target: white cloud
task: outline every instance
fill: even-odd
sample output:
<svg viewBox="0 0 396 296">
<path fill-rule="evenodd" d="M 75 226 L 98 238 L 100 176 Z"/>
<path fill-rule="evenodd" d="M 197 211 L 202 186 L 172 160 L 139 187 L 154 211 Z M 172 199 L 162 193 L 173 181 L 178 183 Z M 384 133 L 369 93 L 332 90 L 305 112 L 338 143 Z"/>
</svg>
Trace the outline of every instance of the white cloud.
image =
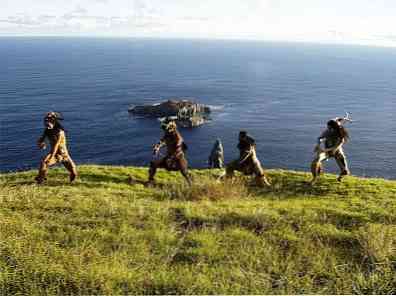
<svg viewBox="0 0 396 296">
<path fill-rule="evenodd" d="M 395 16 L 391 12 L 396 10 L 396 1 L 388 0 L 375 1 L 365 0 L 334 1 L 314 0 L 197 0 L 83 0 L 36 0 L 33 6 L 31 0 L 4 0 L 6 4 L 0 14 L 0 34 L 70 35 L 74 34 L 120 36 L 154 36 L 253 39 L 354 43 L 385 45 L 392 45 L 396 43 L 393 30 L 396 26 Z"/>
</svg>

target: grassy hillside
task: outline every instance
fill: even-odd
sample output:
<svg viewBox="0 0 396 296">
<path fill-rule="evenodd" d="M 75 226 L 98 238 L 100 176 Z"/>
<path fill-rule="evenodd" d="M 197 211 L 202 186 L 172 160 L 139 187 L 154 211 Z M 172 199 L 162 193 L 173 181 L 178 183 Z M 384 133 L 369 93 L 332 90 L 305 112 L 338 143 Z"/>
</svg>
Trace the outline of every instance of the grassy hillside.
<svg viewBox="0 0 396 296">
<path fill-rule="evenodd" d="M 150 294 L 301 294 L 305 293 L 326 294 L 396 294 L 396 181 L 347 177 L 343 183 L 337 183 L 335 175 L 325 175 L 313 188 L 306 184 L 309 174 L 279 170 L 269 171 L 274 187 L 262 189 L 252 186 L 247 178 L 240 178 L 232 184 L 215 182 L 214 177 L 219 171 L 194 171 L 195 186 L 187 188 L 178 174 L 159 171 L 158 187 L 146 188 L 138 182 L 129 183 L 128 179 L 146 180 L 147 168 L 95 166 L 80 166 L 80 180 L 72 185 L 68 184 L 65 169 L 52 169 L 45 185 L 37 186 L 32 182 L 36 172 L 28 172 L 0 175 L 0 294 Z"/>
</svg>

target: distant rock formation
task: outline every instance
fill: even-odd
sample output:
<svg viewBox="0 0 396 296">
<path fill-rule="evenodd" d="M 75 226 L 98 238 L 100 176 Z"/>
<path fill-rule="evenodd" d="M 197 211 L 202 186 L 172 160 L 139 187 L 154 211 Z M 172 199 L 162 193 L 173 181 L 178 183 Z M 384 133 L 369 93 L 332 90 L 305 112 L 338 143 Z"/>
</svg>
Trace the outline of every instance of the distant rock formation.
<svg viewBox="0 0 396 296">
<path fill-rule="evenodd" d="M 208 114 L 211 112 L 210 107 L 202 104 L 197 104 L 192 101 L 183 99 L 181 100 L 170 100 L 160 103 L 149 105 L 141 105 L 130 107 L 127 111 L 136 115 L 140 115 L 152 117 L 160 117 L 177 116 L 181 118 L 186 118 L 201 114 Z"/>
<path fill-rule="evenodd" d="M 160 118 L 170 117 L 176 121 L 179 126 L 192 128 L 203 124 L 208 121 L 208 116 L 211 111 L 209 106 L 203 104 L 199 104 L 192 101 L 184 99 L 178 100 L 170 100 L 160 103 L 149 105 L 141 105 L 130 107 L 127 111 L 135 115 Z"/>
</svg>

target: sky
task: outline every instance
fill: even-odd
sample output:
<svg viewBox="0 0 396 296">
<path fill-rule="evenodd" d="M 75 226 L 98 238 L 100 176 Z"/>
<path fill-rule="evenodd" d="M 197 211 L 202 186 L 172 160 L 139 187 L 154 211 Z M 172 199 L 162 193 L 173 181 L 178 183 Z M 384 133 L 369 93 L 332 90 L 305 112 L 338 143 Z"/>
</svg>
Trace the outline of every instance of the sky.
<svg viewBox="0 0 396 296">
<path fill-rule="evenodd" d="M 133 37 L 188 38 L 288 41 L 357 44 L 381 46 L 396 46 L 396 0 L 66 0 L 0 0 L 1 5 L 0 16 L 0 36 L 88 36 Z"/>
</svg>

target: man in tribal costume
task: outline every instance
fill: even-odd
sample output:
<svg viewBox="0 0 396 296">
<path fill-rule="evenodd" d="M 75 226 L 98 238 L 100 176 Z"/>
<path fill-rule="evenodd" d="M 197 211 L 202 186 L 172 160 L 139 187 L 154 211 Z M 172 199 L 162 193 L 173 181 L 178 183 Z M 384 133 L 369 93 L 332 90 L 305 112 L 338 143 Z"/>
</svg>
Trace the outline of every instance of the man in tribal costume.
<svg viewBox="0 0 396 296">
<path fill-rule="evenodd" d="M 45 140 L 48 140 L 51 148 L 50 152 L 45 156 L 41 162 L 38 174 L 35 179 L 38 184 L 40 184 L 46 180 L 47 173 L 49 167 L 58 163 L 62 163 L 67 170 L 69 171 L 70 175 L 70 182 L 73 182 L 77 176 L 76 166 L 69 154 L 66 143 L 66 138 L 65 131 L 63 127 L 59 122 L 59 120 L 63 120 L 62 116 L 57 112 L 50 112 L 45 115 L 44 120 L 44 124 L 45 128 L 43 134 L 38 140 L 38 145 L 40 149 L 46 149 L 46 145 Z"/>
<path fill-rule="evenodd" d="M 233 161 L 227 165 L 226 170 L 226 177 L 233 177 L 235 170 L 241 172 L 246 175 L 255 175 L 255 180 L 257 185 L 262 186 L 266 185 L 269 186 L 271 185 L 256 155 L 256 145 L 254 139 L 248 135 L 246 131 L 240 131 L 239 136 L 239 142 L 237 147 L 240 152 L 239 158 Z"/>
<path fill-rule="evenodd" d="M 344 118 L 338 118 L 338 117 L 327 122 L 327 129 L 322 133 L 318 139 L 317 145 L 315 146 L 314 151 L 317 154 L 311 164 L 311 168 L 312 176 L 311 184 L 315 183 L 315 182 L 323 170 L 322 162 L 330 158 L 334 158 L 336 162 L 340 169 L 340 173 L 337 179 L 339 181 L 341 181 L 343 177 L 350 174 L 347 162 L 346 157 L 343 150 L 343 145 L 349 138 L 349 133 L 342 124 L 347 121 L 351 121 L 348 116 Z M 324 143 L 324 148 L 321 147 L 321 143 Z"/>
<path fill-rule="evenodd" d="M 180 171 L 190 186 L 191 184 L 191 179 L 188 173 L 188 165 L 187 161 L 185 157 L 185 152 L 187 148 L 182 137 L 178 131 L 175 121 L 166 119 L 161 123 L 161 127 L 164 131 L 164 135 L 158 143 L 154 147 L 153 151 L 154 155 L 158 155 L 161 147 L 166 146 L 167 150 L 165 157 L 157 159 L 151 161 L 149 171 L 149 178 L 148 183 L 154 183 L 154 177 L 158 168 L 163 168 L 169 171 Z"/>
</svg>

